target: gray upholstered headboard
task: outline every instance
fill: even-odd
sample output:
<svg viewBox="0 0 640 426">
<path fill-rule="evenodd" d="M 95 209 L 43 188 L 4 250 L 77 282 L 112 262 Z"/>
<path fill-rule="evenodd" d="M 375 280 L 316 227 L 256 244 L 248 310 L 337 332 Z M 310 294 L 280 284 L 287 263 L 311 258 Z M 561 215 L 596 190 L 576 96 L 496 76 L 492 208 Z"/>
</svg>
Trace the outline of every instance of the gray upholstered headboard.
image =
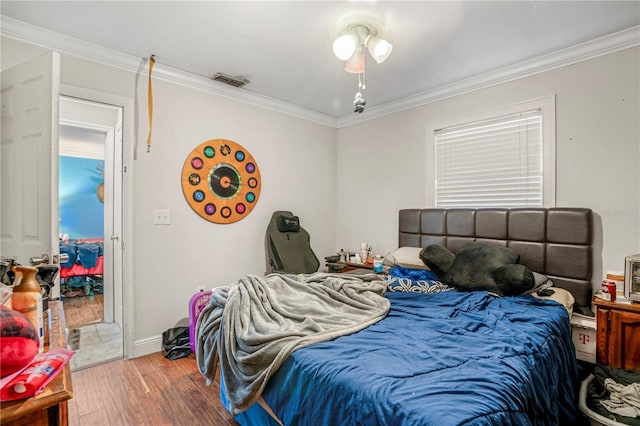
<svg viewBox="0 0 640 426">
<path fill-rule="evenodd" d="M 593 215 L 591 209 L 579 208 L 519 208 L 517 209 L 404 209 L 399 211 L 399 247 L 424 247 L 434 244 L 443 245 L 456 254 L 469 241 L 481 241 L 511 248 L 520 255 L 520 263 L 532 270 L 549 276 L 556 286 L 566 289 L 573 294 L 579 307 L 590 307 L 592 292 L 592 261 Z"/>
</svg>

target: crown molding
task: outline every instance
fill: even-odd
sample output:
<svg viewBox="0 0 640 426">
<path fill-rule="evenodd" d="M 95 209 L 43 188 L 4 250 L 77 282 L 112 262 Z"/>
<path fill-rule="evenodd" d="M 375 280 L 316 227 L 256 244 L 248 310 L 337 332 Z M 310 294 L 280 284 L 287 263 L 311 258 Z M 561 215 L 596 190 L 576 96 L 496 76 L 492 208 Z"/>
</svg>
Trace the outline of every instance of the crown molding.
<svg viewBox="0 0 640 426">
<path fill-rule="evenodd" d="M 570 65 L 640 45 L 640 26 L 635 26 L 627 29 L 522 62 L 449 84 L 408 97 L 369 108 L 361 115 L 346 115 L 337 119 L 337 129 L 397 112 L 478 90 Z"/>
<path fill-rule="evenodd" d="M 399 100 L 368 108 L 364 114 L 350 114 L 337 118 L 243 89 L 227 87 L 210 79 L 157 63 L 154 67 L 154 78 L 178 84 L 302 119 L 335 128 L 341 128 L 419 106 L 515 80 L 584 61 L 640 45 L 640 26 L 634 26 L 627 29 L 545 55 L 432 89 Z M 0 14 L 0 35 L 20 41 L 57 51 L 63 54 L 78 57 L 127 71 L 137 73 L 144 58 L 132 56 L 4 16 Z"/>
<path fill-rule="evenodd" d="M 0 16 L 0 35 L 12 39 L 56 51 L 63 54 L 88 60 L 130 72 L 137 73 L 146 59 L 129 55 L 91 43 L 1 15 Z M 334 128 L 336 127 L 336 118 L 331 116 L 307 109 L 244 89 L 227 87 L 208 78 L 156 63 L 154 67 L 154 78 L 174 83 L 263 108 Z"/>
</svg>

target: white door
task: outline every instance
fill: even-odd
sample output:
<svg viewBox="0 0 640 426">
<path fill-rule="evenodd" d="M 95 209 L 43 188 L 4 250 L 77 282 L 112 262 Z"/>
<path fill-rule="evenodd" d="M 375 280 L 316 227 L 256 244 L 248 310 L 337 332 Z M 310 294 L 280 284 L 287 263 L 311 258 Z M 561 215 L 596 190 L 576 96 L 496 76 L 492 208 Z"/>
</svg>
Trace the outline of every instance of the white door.
<svg viewBox="0 0 640 426">
<path fill-rule="evenodd" d="M 14 258 L 19 263 L 28 265 L 30 257 L 39 257 L 45 254 L 56 263 L 59 250 L 57 221 L 51 218 L 58 218 L 58 175 L 59 75 L 60 56 L 55 52 L 51 52 L 2 72 L 1 79 L 0 201 L 0 258 Z"/>
</svg>

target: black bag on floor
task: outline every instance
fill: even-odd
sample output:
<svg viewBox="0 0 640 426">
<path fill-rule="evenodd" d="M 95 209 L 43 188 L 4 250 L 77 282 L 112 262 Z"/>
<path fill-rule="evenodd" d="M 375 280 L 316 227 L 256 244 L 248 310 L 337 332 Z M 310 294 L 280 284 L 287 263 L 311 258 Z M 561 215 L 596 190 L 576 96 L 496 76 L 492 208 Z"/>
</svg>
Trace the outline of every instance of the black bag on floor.
<svg viewBox="0 0 640 426">
<path fill-rule="evenodd" d="M 188 327 L 177 327 L 168 329 L 162 333 L 162 347 L 165 358 L 173 360 L 189 356 L 191 353 Z"/>
</svg>

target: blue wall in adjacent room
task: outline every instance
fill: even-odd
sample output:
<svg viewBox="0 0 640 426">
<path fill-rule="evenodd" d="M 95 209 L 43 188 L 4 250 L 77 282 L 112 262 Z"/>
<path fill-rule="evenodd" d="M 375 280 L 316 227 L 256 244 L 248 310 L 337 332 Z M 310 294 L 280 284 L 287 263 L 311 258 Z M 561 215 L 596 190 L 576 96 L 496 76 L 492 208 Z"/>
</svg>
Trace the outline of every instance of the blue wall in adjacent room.
<svg viewBox="0 0 640 426">
<path fill-rule="evenodd" d="M 59 156 L 59 233 L 63 235 L 68 234 L 70 239 L 103 238 L 104 230 L 104 205 L 98 200 L 97 193 L 98 186 L 104 181 L 101 172 L 97 169 L 104 170 L 104 160 Z"/>
</svg>

